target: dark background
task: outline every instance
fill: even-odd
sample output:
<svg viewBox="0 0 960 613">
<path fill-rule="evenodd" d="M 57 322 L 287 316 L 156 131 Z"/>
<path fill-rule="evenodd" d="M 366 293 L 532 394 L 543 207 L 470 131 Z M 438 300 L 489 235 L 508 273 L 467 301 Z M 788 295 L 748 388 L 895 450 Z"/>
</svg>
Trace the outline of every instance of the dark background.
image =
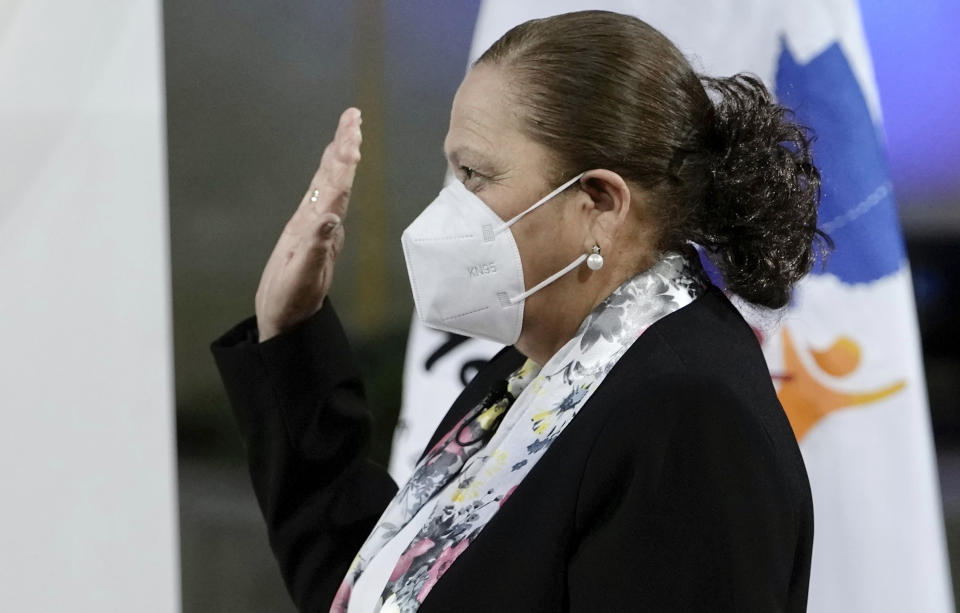
<svg viewBox="0 0 960 613">
<path fill-rule="evenodd" d="M 346 225 L 349 244 L 338 267 L 333 298 L 360 357 L 375 418 L 374 458 L 386 466 L 399 400 L 403 353 L 412 307 L 399 241 L 400 232 L 441 187 L 445 165 L 441 152 L 452 96 L 464 74 L 478 1 L 350 2 L 288 0 L 282 3 L 246 0 L 194 2 L 164 1 L 165 53 L 179 466 L 183 612 L 293 611 L 275 568 L 248 480 L 240 440 L 208 348 L 210 342 L 239 320 L 253 314 L 253 299 L 262 269 L 281 230 L 300 201 L 343 108 L 354 105 L 364 110 L 364 152 Z M 954 575 L 960 574 L 960 357 L 954 304 L 960 295 L 960 277 L 953 272 L 960 262 L 960 181 L 950 171 L 960 166 L 958 123 L 936 124 L 958 86 L 955 42 L 925 34 L 934 1 L 906 14 L 863 6 L 884 111 L 892 170 L 913 272 Z M 940 56 L 943 66 L 924 65 L 931 77 L 922 89 L 902 80 L 925 78 L 903 64 L 905 51 L 919 58 Z M 936 162 L 917 163 L 918 151 Z"/>
</svg>

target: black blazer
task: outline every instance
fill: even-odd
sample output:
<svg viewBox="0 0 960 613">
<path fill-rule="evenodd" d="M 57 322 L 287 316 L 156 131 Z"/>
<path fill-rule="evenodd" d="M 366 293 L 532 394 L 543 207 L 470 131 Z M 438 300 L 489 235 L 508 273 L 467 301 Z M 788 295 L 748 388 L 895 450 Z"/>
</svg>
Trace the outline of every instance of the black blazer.
<svg viewBox="0 0 960 613">
<path fill-rule="evenodd" d="M 711 285 L 695 302 L 655 322 L 631 347 L 479 535 L 438 581 L 419 609 L 423 613 L 687 611 L 800 612 L 806 608 L 813 530 L 812 495 L 798 445 L 775 392 L 759 343 L 742 316 L 719 289 Z M 210 344 L 246 444 L 253 486 L 266 522 L 270 542 L 291 597 L 302 612 L 327 612 L 352 559 L 398 488 L 385 469 L 365 457 L 372 422 L 353 355 L 329 300 L 316 314 L 284 333 L 258 344 L 255 316 L 243 320 Z M 524 359 L 508 347 L 483 367 L 442 419 L 427 448 Z"/>
</svg>

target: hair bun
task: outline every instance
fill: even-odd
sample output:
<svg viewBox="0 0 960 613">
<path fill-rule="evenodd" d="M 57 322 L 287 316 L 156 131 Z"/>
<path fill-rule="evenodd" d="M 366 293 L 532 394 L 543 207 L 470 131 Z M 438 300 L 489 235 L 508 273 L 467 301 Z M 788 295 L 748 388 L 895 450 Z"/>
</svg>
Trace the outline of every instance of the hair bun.
<svg viewBox="0 0 960 613">
<path fill-rule="evenodd" d="M 821 179 L 812 159 L 808 129 L 792 121 L 792 111 L 775 103 L 760 78 L 741 72 L 728 78 L 700 77 L 713 103 L 713 110 L 708 115 L 704 144 L 710 155 L 710 178 L 698 219 L 699 235 L 693 240 L 708 248 L 729 289 L 751 303 L 778 309 L 788 303 L 792 286 L 810 270 L 815 259 L 813 239 L 821 238 L 820 249 L 834 247 L 831 238 L 816 227 Z"/>
</svg>

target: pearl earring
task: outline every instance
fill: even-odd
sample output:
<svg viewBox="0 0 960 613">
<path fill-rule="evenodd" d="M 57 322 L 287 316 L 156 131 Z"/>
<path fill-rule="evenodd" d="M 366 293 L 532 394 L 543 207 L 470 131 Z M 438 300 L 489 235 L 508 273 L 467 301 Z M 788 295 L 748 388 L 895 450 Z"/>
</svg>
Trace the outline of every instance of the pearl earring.
<svg viewBox="0 0 960 613">
<path fill-rule="evenodd" d="M 588 268 L 595 271 L 601 269 L 604 263 L 603 256 L 601 255 L 599 246 L 595 244 L 590 255 L 588 256 L 586 261 Z"/>
</svg>

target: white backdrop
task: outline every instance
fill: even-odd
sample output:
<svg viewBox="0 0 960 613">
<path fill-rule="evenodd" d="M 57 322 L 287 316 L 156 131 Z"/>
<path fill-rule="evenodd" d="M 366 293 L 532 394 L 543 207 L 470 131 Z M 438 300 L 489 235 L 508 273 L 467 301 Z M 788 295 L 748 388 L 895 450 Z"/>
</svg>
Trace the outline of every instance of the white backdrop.
<svg viewBox="0 0 960 613">
<path fill-rule="evenodd" d="M 2 0 L 0 7 L 0 340 L 0 406 L 4 423 L 0 431 L 0 610 L 13 612 L 88 611 L 172 612 L 180 610 L 176 513 L 170 296 L 165 166 L 160 3 L 155 0 L 65 2 Z"/>
</svg>

